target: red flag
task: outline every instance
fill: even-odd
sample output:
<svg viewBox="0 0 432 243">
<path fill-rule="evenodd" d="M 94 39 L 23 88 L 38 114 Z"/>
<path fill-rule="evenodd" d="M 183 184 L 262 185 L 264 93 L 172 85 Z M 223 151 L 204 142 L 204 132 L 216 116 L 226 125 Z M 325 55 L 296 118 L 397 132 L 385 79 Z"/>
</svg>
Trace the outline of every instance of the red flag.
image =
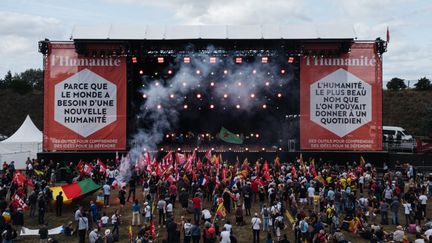
<svg viewBox="0 0 432 243">
<path fill-rule="evenodd" d="M 263 167 L 263 178 L 268 181 L 272 178 L 270 178 L 269 166 L 267 161 L 265 160 Z"/>
<path fill-rule="evenodd" d="M 313 175 L 314 179 L 317 175 L 317 173 L 315 167 L 314 159 L 313 158 L 310 164 L 310 173 Z"/>
<path fill-rule="evenodd" d="M 171 151 L 165 155 L 162 160 L 163 163 L 168 164 L 168 165 L 173 164 L 172 151 Z"/>
<path fill-rule="evenodd" d="M 15 208 L 21 208 L 25 210 L 28 208 L 27 204 L 16 194 L 15 193 L 12 197 L 12 206 L 13 204 Z"/>
<path fill-rule="evenodd" d="M 14 175 L 12 180 L 14 184 L 19 185 L 24 185 L 26 181 L 26 177 L 20 172 L 22 171 L 15 171 Z"/>
<path fill-rule="evenodd" d="M 116 165 L 118 165 L 120 161 L 119 160 L 119 156 L 118 151 L 116 151 L 116 155 L 115 159 Z"/>
<path fill-rule="evenodd" d="M 150 234 L 153 239 L 155 239 L 156 238 L 155 227 L 153 220 L 151 221 L 150 230 Z"/>
<path fill-rule="evenodd" d="M 84 174 L 89 175 L 90 175 L 90 174 L 93 170 L 94 168 L 91 164 L 87 163 L 84 164 L 84 168 L 83 170 Z"/>
<path fill-rule="evenodd" d="M 77 166 L 78 167 L 76 167 L 79 172 L 82 172 L 84 166 L 84 162 L 81 160 L 80 160 Z"/>
<path fill-rule="evenodd" d="M 208 150 L 205 154 L 205 158 L 209 161 L 213 160 L 212 159 L 212 157 L 211 150 Z"/>
<path fill-rule="evenodd" d="M 185 154 L 177 153 L 176 154 L 176 163 L 178 164 L 182 164 L 186 161 L 186 157 Z"/>
<path fill-rule="evenodd" d="M 390 37 L 389 26 L 387 26 L 386 39 L 386 40 L 387 45 L 390 41 Z"/>
<path fill-rule="evenodd" d="M 226 179 L 227 169 L 224 167 L 222 170 L 222 180 L 225 181 Z"/>
<path fill-rule="evenodd" d="M 104 173 L 106 172 L 107 168 L 107 166 L 99 159 L 97 159 L 97 165 L 99 165 L 99 172 Z"/>
</svg>

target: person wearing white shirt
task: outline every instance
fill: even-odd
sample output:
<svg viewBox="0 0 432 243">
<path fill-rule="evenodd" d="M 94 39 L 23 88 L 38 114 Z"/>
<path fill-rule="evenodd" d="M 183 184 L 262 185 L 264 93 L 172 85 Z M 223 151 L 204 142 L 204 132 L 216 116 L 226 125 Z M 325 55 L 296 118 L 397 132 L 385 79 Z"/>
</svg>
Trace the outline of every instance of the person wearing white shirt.
<svg viewBox="0 0 432 243">
<path fill-rule="evenodd" d="M 79 218 L 78 223 L 79 221 L 78 228 L 79 242 L 82 243 L 86 242 L 85 241 L 86 233 L 88 229 L 89 225 L 88 222 L 88 218 L 87 218 L 85 213 L 82 213 L 80 217 Z"/>
<path fill-rule="evenodd" d="M 402 204 L 404 208 L 405 219 L 406 221 L 406 225 L 409 225 L 410 223 L 410 215 L 412 210 L 411 205 L 409 202 L 406 201 L 405 200 L 403 204 Z"/>
<path fill-rule="evenodd" d="M 421 204 L 422 213 L 424 218 L 426 218 L 426 207 L 428 198 L 425 194 L 421 194 L 419 197 L 419 200 Z"/>
<path fill-rule="evenodd" d="M 313 205 L 313 199 L 315 192 L 315 188 L 313 186 L 309 186 L 308 190 L 307 188 L 308 195 L 308 199 L 309 205 Z"/>
<path fill-rule="evenodd" d="M 426 237 L 426 239 L 429 239 L 432 235 L 432 228 L 429 229 L 424 232 L 424 234 Z"/>
<path fill-rule="evenodd" d="M 98 229 L 96 228 L 92 230 L 89 235 L 89 242 L 92 243 L 96 243 L 96 241 L 97 241 L 99 237 L 98 233 Z"/>
<path fill-rule="evenodd" d="M 150 222 L 151 216 L 151 208 L 148 203 L 149 202 L 145 202 L 144 205 L 144 221 L 145 223 Z"/>
<path fill-rule="evenodd" d="M 260 230 L 261 220 L 258 216 L 258 213 L 255 213 L 253 218 L 251 220 L 252 227 L 253 233 L 253 243 L 259 243 L 259 232 Z"/>
<path fill-rule="evenodd" d="M 207 209 L 203 209 L 205 210 L 201 210 L 203 211 L 201 212 L 204 219 L 204 221 L 210 221 L 212 216 L 211 215 L 210 211 Z"/>
<path fill-rule="evenodd" d="M 109 207 L 109 201 L 110 195 L 111 185 L 110 187 L 108 180 L 103 187 L 104 199 L 104 207 Z"/>
<path fill-rule="evenodd" d="M 222 232 L 220 234 L 220 239 L 221 237 L 220 243 L 229 243 L 231 242 L 230 237 L 230 231 L 229 231 L 224 227 Z"/>
<path fill-rule="evenodd" d="M 232 232 L 232 225 L 231 225 L 229 220 L 227 220 L 223 227 L 224 228 L 229 232 Z"/>
<path fill-rule="evenodd" d="M 166 209 L 167 218 L 171 218 L 173 214 L 173 205 L 171 202 L 167 204 Z"/>
</svg>

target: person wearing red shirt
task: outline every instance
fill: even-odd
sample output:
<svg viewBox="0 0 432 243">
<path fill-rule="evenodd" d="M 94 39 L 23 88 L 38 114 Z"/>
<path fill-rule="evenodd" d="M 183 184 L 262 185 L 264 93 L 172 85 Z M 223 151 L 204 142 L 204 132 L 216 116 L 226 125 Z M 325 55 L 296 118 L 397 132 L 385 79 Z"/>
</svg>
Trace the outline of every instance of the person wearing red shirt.
<svg viewBox="0 0 432 243">
<path fill-rule="evenodd" d="M 198 195 L 199 194 L 195 194 L 195 196 L 192 200 L 194 209 L 194 219 L 197 225 L 198 224 L 199 224 L 200 217 L 201 211 L 201 200 Z"/>
</svg>

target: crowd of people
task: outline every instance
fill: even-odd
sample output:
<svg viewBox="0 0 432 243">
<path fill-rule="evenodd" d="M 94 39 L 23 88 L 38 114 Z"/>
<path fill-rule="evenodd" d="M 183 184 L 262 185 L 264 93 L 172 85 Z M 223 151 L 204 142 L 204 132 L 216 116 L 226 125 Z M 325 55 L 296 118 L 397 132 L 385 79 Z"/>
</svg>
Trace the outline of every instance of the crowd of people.
<svg viewBox="0 0 432 243">
<path fill-rule="evenodd" d="M 245 242 L 245 237 L 252 236 L 253 242 L 277 243 L 298 242 L 347 242 L 357 238 L 375 242 L 426 242 L 432 235 L 432 223 L 427 212 L 428 201 L 432 193 L 432 178 L 422 179 L 412 165 L 396 163 L 390 170 L 387 165 L 379 169 L 361 158 L 359 162 L 337 165 L 311 159 L 306 162 L 301 156 L 294 161 L 282 162 L 278 157 L 270 163 L 260 160 L 250 164 L 248 160 L 223 161 L 220 155 L 211 155 L 209 151 L 202 160 L 195 155 L 187 156 L 169 153 L 160 163 L 154 160 L 144 159 L 145 166 L 139 166 L 139 162 L 127 165 L 130 173 L 129 177 L 121 177 L 126 159 L 101 161 L 96 160 L 80 165 L 30 160 L 26 162 L 25 180 L 20 179 L 13 162 L 3 164 L 2 179 L 0 185 L 0 229 L 2 242 L 11 242 L 20 237 L 21 229 L 25 226 L 24 219 L 37 217 L 40 242 L 56 242 L 48 233 L 45 212 L 55 212 L 55 216 L 62 217 L 64 207 L 77 207 L 72 220 L 63 225 L 62 233 L 78 242 L 162 242 L 207 243 L 220 242 L 224 243 Z M 64 206 L 63 194 L 54 195 L 50 187 L 56 185 L 59 179 L 69 182 L 78 181 L 90 177 L 102 187 L 95 195 L 89 196 L 91 202 Z M 127 178 L 126 182 L 117 178 Z"/>
</svg>

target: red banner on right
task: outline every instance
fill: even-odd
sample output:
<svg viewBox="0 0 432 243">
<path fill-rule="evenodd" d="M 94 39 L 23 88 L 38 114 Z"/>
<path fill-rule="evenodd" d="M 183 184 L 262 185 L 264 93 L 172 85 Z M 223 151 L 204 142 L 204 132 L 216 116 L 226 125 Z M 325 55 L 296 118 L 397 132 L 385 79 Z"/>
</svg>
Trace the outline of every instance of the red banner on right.
<svg viewBox="0 0 432 243">
<path fill-rule="evenodd" d="M 353 43 L 350 52 L 337 57 L 306 56 L 302 57 L 300 67 L 300 116 L 300 148 L 307 150 L 382 150 L 382 65 L 381 58 L 377 55 L 375 43 Z"/>
</svg>

